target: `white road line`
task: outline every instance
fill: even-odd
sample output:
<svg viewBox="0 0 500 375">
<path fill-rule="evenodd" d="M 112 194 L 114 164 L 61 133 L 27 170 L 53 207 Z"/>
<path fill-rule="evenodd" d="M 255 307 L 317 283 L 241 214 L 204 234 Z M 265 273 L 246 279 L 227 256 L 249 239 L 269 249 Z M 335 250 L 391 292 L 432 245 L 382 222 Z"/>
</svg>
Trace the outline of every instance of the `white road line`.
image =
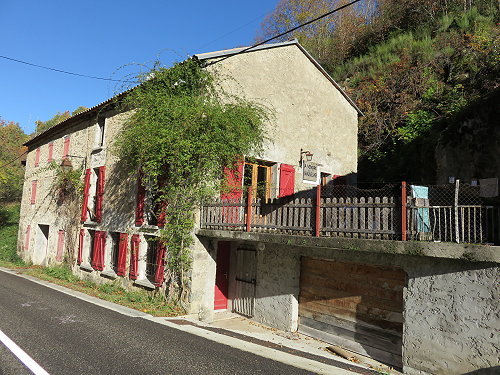
<svg viewBox="0 0 500 375">
<path fill-rule="evenodd" d="M 25 352 L 7 336 L 0 330 L 0 341 L 35 375 L 50 375 L 37 363 Z"/>
</svg>

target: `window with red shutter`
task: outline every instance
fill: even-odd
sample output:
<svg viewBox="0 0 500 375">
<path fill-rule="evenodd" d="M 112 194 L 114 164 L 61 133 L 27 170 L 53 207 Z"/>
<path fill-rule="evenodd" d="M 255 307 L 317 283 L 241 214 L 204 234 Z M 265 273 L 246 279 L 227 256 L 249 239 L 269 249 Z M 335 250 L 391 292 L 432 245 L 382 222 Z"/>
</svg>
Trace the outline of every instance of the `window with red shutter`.
<svg viewBox="0 0 500 375">
<path fill-rule="evenodd" d="M 56 261 L 62 261 L 63 259 L 64 244 L 65 236 L 65 231 L 63 230 L 59 230 L 58 235 L 58 240 L 56 257 Z"/>
<path fill-rule="evenodd" d="M 32 181 L 31 196 L 31 204 L 36 204 L 36 196 L 37 184 L 37 180 L 33 180 L 35 181 Z"/>
<path fill-rule="evenodd" d="M 63 154 L 62 157 L 63 159 L 68 157 L 70 149 L 70 136 L 66 136 L 65 138 L 64 136 Z"/>
<path fill-rule="evenodd" d="M 135 280 L 138 278 L 138 263 L 139 255 L 140 241 L 140 237 L 138 234 L 134 234 L 133 236 L 132 234 L 131 247 L 131 251 L 130 264 L 129 275 L 130 279 Z"/>
<path fill-rule="evenodd" d="M 31 227 L 29 224 L 26 229 L 25 241 L 24 250 L 26 253 L 29 249 L 30 237 Z"/>
<path fill-rule="evenodd" d="M 91 265 L 95 270 L 102 271 L 104 268 L 104 257 L 106 238 L 106 232 L 102 231 L 96 231 L 95 234 L 93 248 Z"/>
<path fill-rule="evenodd" d="M 140 226 L 144 224 L 144 216 L 145 194 L 145 188 L 143 184 L 143 178 L 142 172 L 138 172 L 137 185 L 137 189 L 136 210 L 135 225 Z"/>
<path fill-rule="evenodd" d="M 293 194 L 294 192 L 295 174 L 295 170 L 293 166 L 285 164 L 280 164 L 280 178 L 279 197 L 285 197 Z"/>
<path fill-rule="evenodd" d="M 119 244 L 117 260 L 116 274 L 119 276 L 125 276 L 126 270 L 127 252 L 128 234 L 126 233 L 120 233 L 119 238 Z"/>
<path fill-rule="evenodd" d="M 166 244 L 162 241 L 158 241 L 157 245 L 156 254 L 156 260 L 154 278 L 154 283 L 156 286 L 160 286 L 163 284 L 164 278 L 165 259 L 166 251 Z"/>
<path fill-rule="evenodd" d="M 35 167 L 39 166 L 40 158 L 40 148 L 39 146 L 36 150 L 35 157 L 35 164 L 34 162 Z"/>
<path fill-rule="evenodd" d="M 103 207 L 104 188 L 105 184 L 105 166 L 101 166 L 98 170 L 98 176 L 96 189 L 95 212 L 95 221 L 98 223 L 102 223 Z"/>
<path fill-rule="evenodd" d="M 85 222 L 87 219 L 87 212 L 89 196 L 90 182 L 91 173 L 91 169 L 86 169 L 85 177 L 84 182 L 84 192 L 81 217 L 81 222 Z"/>
<path fill-rule="evenodd" d="M 83 249 L 85 233 L 85 229 L 81 229 L 80 231 L 79 238 L 79 246 L 78 251 L 77 264 L 80 265 L 82 264 L 83 260 Z"/>
<path fill-rule="evenodd" d="M 53 146 L 54 146 L 53 142 L 50 142 L 48 145 L 48 156 L 47 160 L 49 163 L 53 161 Z"/>
</svg>

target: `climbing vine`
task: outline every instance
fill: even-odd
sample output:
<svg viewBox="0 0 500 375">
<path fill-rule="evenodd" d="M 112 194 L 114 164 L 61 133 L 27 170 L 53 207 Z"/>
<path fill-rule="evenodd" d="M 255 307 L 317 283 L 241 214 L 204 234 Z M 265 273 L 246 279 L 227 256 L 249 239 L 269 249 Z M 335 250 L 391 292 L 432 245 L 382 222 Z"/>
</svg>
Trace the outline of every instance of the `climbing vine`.
<svg viewBox="0 0 500 375">
<path fill-rule="evenodd" d="M 115 142 L 114 151 L 130 169 L 131 174 L 141 170 L 144 184 L 153 194 L 157 203 L 164 202 L 166 223 L 160 234 L 160 239 L 167 244 L 166 281 L 170 292 L 182 297 L 187 272 L 190 268 L 189 246 L 193 243 L 194 210 L 203 199 L 216 195 L 222 186 L 224 168 L 232 169 L 242 155 L 258 155 L 266 138 L 265 129 L 272 117 L 271 111 L 263 105 L 228 93 L 223 87 L 231 82 L 210 69 L 203 68 L 198 60 L 190 59 L 169 69 L 156 68 L 142 76 L 143 82 L 121 101 L 124 110 L 132 110 Z"/>
</svg>

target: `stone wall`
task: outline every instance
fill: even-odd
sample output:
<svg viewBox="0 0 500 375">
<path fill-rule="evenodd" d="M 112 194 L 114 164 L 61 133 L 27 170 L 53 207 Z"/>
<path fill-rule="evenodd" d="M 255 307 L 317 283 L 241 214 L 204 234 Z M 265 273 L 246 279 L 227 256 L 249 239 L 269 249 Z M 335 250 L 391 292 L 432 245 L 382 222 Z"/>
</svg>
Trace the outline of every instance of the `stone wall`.
<svg viewBox="0 0 500 375">
<path fill-rule="evenodd" d="M 298 297 L 300 289 L 300 261 L 302 256 L 306 256 L 339 261 L 402 268 L 407 274 L 407 283 L 403 293 L 405 303 L 404 316 L 403 349 L 404 372 L 411 374 L 463 374 L 481 368 L 490 368 L 499 364 L 500 346 L 497 335 L 500 325 L 500 312 L 498 307 L 500 303 L 500 268 L 497 262 L 473 262 L 463 259 L 397 254 L 391 253 L 395 249 L 389 247 L 386 252 L 369 252 L 370 240 L 363 241 L 366 247 L 363 251 L 351 249 L 320 247 L 312 245 L 297 246 L 297 237 L 287 236 L 267 236 L 266 241 L 250 241 L 251 234 L 235 234 L 231 235 L 233 248 L 243 245 L 256 247 L 257 251 L 257 280 L 254 320 L 281 330 L 293 331 L 298 328 Z M 426 251 L 430 252 L 435 246 L 435 254 L 452 254 L 447 244 L 436 244 L 426 243 Z M 372 241 L 379 248 L 381 243 L 394 241 Z M 294 238 L 288 245 L 285 238 Z M 276 241 L 270 241 L 270 237 L 275 237 Z M 214 280 L 206 282 L 213 284 Z"/>
</svg>

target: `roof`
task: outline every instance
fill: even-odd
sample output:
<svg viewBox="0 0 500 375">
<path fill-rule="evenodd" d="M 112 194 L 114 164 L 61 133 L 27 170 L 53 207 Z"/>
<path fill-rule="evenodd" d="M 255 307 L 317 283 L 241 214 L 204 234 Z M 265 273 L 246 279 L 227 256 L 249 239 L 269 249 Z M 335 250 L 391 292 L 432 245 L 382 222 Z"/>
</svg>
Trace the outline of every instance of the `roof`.
<svg viewBox="0 0 500 375">
<path fill-rule="evenodd" d="M 241 53 L 251 53 L 257 51 L 276 48 L 286 46 L 297 46 L 316 67 L 339 91 L 361 116 L 364 115 L 354 102 L 342 89 L 337 83 L 325 70 L 307 51 L 296 39 L 290 41 L 260 45 L 252 48 L 244 47 L 230 49 L 199 54 L 193 56 L 200 60 L 206 60 L 231 56 Z M 48 135 L 63 129 L 71 122 L 77 119 L 84 118 L 92 112 L 105 106 L 110 104 L 115 100 L 127 94 L 137 86 L 135 86 L 104 101 L 86 110 L 59 123 L 28 140 L 24 145 L 28 146 L 34 143 Z"/>
</svg>

